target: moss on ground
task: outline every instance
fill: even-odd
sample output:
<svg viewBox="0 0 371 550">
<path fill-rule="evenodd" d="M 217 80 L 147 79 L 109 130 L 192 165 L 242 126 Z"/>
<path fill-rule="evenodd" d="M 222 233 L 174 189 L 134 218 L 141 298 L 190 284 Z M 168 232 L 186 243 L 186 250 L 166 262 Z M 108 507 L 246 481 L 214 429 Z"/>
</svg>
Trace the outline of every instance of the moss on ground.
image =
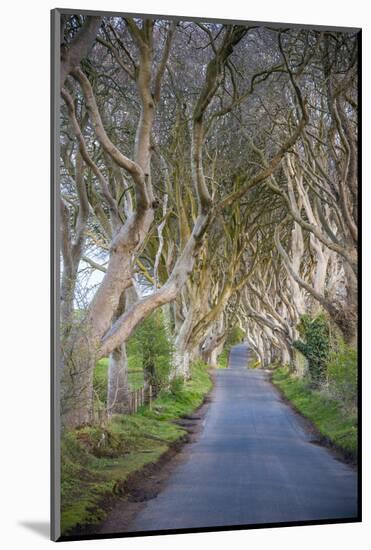
<svg viewBox="0 0 371 550">
<path fill-rule="evenodd" d="M 307 418 L 311 420 L 323 437 L 324 437 L 335 447 L 341 451 L 346 457 L 356 461 L 358 445 L 357 440 L 357 417 L 344 410 L 340 402 L 328 397 L 322 392 L 312 389 L 307 381 L 299 379 L 290 373 L 288 367 L 279 367 L 273 371 L 272 378 L 273 383 L 279 388 L 287 399 L 293 404 L 295 408 Z"/>
<path fill-rule="evenodd" d="M 192 365 L 192 378 L 181 385 L 174 385 L 171 390 L 161 393 L 154 401 L 151 411 L 147 406 L 142 407 L 135 415 L 118 415 L 112 418 L 111 422 L 103 427 L 88 426 L 63 435 L 61 445 L 61 530 L 63 535 L 67 535 L 80 526 L 100 523 L 108 512 L 102 506 L 104 500 L 119 493 L 119 486 L 130 474 L 139 470 L 148 463 L 154 463 L 168 450 L 170 445 L 184 436 L 185 430 L 177 425 L 173 421 L 192 412 L 201 405 L 206 394 L 210 391 L 212 383 L 206 367 L 203 363 L 199 362 Z"/>
</svg>

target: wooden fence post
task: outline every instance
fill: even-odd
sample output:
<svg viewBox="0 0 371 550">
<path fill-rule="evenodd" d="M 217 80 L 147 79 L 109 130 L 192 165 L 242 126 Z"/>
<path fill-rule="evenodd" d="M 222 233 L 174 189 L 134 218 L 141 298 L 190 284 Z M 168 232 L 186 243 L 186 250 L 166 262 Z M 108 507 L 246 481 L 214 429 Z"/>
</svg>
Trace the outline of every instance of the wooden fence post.
<svg viewBox="0 0 371 550">
<path fill-rule="evenodd" d="M 147 403 L 147 397 L 149 403 L 150 409 L 152 405 L 153 391 L 152 387 L 150 384 L 148 395 L 145 390 L 144 386 L 130 392 L 129 394 L 128 409 L 128 414 L 132 414 L 137 412 L 139 408 Z"/>
</svg>

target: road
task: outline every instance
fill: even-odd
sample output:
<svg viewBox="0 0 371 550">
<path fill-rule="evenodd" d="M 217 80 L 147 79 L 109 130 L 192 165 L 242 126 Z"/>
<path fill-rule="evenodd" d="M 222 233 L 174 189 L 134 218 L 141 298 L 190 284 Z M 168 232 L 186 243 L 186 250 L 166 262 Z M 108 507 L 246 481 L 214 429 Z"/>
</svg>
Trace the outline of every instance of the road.
<svg viewBox="0 0 371 550">
<path fill-rule="evenodd" d="M 155 498 L 147 502 L 130 527 L 130 531 L 161 530 L 316 520 L 357 517 L 357 476 L 354 470 L 336 459 L 329 450 L 311 442 L 302 420 L 281 400 L 277 391 L 269 381 L 265 372 L 246 368 L 247 348 L 244 344 L 232 348 L 230 359 L 230 368 L 217 371 L 213 398 L 206 415 L 202 432 L 197 441 L 186 446 L 184 458 L 170 476 L 162 492 Z"/>
</svg>

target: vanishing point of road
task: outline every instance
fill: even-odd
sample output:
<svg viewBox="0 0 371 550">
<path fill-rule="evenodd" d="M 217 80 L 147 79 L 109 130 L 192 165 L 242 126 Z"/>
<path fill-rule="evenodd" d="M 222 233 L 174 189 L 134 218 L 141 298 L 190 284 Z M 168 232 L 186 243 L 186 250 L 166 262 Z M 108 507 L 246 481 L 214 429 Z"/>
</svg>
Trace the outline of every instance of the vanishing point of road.
<svg viewBox="0 0 371 550">
<path fill-rule="evenodd" d="M 247 369 L 247 345 L 240 345 L 233 348 L 230 355 L 230 367 L 216 371 L 216 383 L 211 403 L 204 419 L 204 425 L 197 441 L 185 446 L 183 459 L 170 475 L 164 488 L 156 498 L 148 501 L 130 526 L 129 531 L 146 531 L 272 523 L 357 518 L 357 475 L 353 468 L 337 460 L 329 450 L 313 442 L 300 417 L 283 401 L 268 379 L 267 373 L 257 370 Z"/>
</svg>

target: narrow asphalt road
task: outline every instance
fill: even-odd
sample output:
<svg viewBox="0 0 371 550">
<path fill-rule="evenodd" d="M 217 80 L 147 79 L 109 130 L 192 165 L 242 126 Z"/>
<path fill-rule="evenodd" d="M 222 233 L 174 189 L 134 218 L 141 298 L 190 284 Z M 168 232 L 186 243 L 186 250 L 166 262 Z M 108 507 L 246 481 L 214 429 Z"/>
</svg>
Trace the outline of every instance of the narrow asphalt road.
<svg viewBox="0 0 371 550">
<path fill-rule="evenodd" d="M 326 449 L 311 442 L 300 418 L 281 399 L 263 371 L 247 370 L 247 346 L 240 345 L 233 347 L 230 358 L 230 368 L 216 371 L 216 385 L 211 403 L 206 415 L 202 432 L 196 442 L 186 446 L 184 458 L 170 476 L 162 492 L 155 498 L 149 501 L 136 517 L 129 530 L 134 531 L 159 530 L 315 520 L 357 517 L 357 476 L 353 469 L 340 462 Z"/>
</svg>

